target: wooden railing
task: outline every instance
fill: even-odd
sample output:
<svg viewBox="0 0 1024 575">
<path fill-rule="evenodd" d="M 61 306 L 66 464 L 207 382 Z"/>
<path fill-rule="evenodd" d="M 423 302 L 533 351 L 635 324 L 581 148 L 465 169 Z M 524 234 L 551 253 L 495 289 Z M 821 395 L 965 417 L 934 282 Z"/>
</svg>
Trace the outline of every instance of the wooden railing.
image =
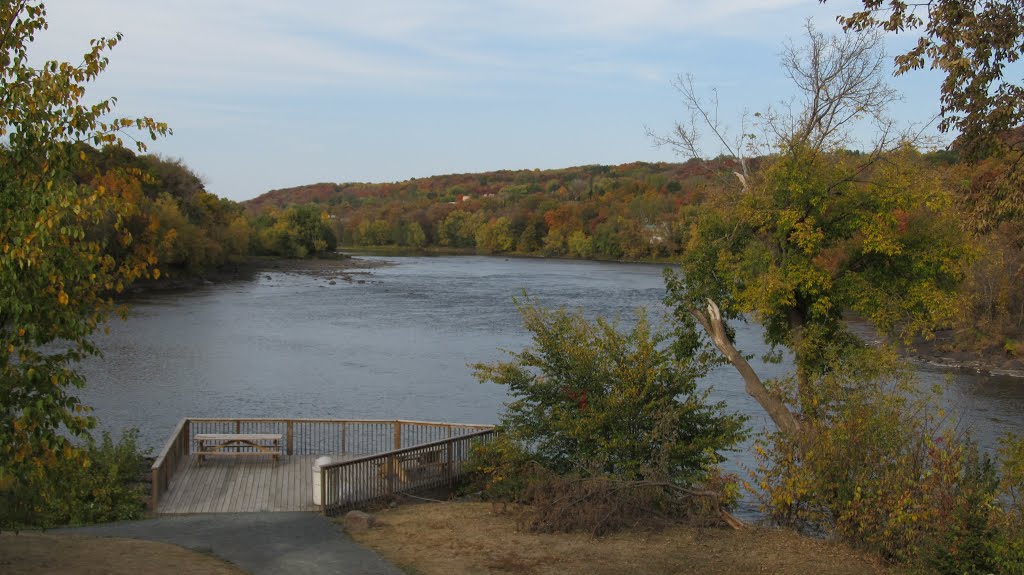
<svg viewBox="0 0 1024 575">
<path fill-rule="evenodd" d="M 274 433 L 283 435 L 285 454 L 290 455 L 333 455 L 362 456 L 386 453 L 462 437 L 488 430 L 493 426 L 401 420 L 277 419 L 273 418 L 185 418 L 177 426 L 151 468 L 152 474 L 151 505 L 155 511 L 160 498 L 168 489 L 173 475 L 192 452 L 191 438 L 200 433 Z"/>
<path fill-rule="evenodd" d="M 328 465 L 321 468 L 320 493 L 323 514 L 333 515 L 363 504 L 385 499 L 399 493 L 442 486 L 450 486 L 462 473 L 463 465 L 469 458 L 473 445 L 490 441 L 494 434 L 493 429 L 485 429 L 450 438 Z"/>
<path fill-rule="evenodd" d="M 154 462 L 151 468 L 151 511 L 157 511 L 160 496 L 168 490 L 172 476 L 184 460 L 188 458 L 190 447 L 189 423 L 187 418 L 181 420 L 175 428 L 165 446 Z"/>
</svg>

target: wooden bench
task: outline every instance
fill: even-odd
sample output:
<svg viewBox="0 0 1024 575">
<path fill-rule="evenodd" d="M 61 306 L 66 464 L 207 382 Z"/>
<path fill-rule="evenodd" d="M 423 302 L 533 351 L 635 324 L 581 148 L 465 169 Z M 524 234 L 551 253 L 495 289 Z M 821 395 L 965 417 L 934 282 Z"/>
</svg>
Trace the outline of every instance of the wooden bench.
<svg viewBox="0 0 1024 575">
<path fill-rule="evenodd" d="M 281 442 L 282 444 L 283 434 L 257 433 L 246 434 L 240 433 L 201 433 L 193 436 L 198 448 L 195 452 L 198 456 L 198 461 L 202 463 L 206 455 L 247 456 L 254 456 L 271 455 L 276 463 L 279 459 Z"/>
<path fill-rule="evenodd" d="M 413 478 L 419 478 L 432 473 L 440 473 L 447 465 L 442 456 L 443 450 L 439 448 L 405 454 L 389 458 L 378 465 L 378 476 L 385 479 L 391 474 L 403 483 L 407 483 Z"/>
<path fill-rule="evenodd" d="M 420 475 L 426 475 L 436 473 L 442 473 L 447 466 L 448 462 L 446 461 L 444 448 L 432 448 L 430 450 L 418 453 L 414 461 L 414 471 Z"/>
</svg>

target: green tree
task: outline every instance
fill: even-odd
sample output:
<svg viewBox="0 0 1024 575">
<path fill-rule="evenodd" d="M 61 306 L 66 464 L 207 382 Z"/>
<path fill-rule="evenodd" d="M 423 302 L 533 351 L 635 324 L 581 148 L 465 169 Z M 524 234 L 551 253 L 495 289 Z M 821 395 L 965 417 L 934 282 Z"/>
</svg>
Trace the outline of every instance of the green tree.
<svg viewBox="0 0 1024 575">
<path fill-rule="evenodd" d="M 491 381 L 507 387 L 512 399 L 501 419 L 501 430 L 545 467 L 559 474 L 609 475 L 628 480 L 668 480 L 685 486 L 702 481 L 719 458 L 718 453 L 733 446 L 742 436 L 742 418 L 722 413 L 724 405 L 707 403 L 707 391 L 698 390 L 696 382 L 710 366 L 694 356 L 677 356 L 667 342 L 667 336 L 652 330 L 642 310 L 633 329 L 620 332 L 616 323 L 599 318 L 591 324 L 580 313 L 546 310 L 527 300 L 516 303 L 528 331 L 533 335 L 533 346 L 511 354 L 511 361 L 474 365 L 476 377 L 482 382 Z"/>
<path fill-rule="evenodd" d="M 417 222 L 411 222 L 405 227 L 404 240 L 404 244 L 411 247 L 418 248 L 423 248 L 426 244 L 426 235 L 421 225 Z"/>
<path fill-rule="evenodd" d="M 531 221 L 527 223 L 517 241 L 516 250 L 523 253 L 530 253 L 535 251 L 540 247 L 541 243 L 539 238 L 540 234 L 537 223 Z"/>
<path fill-rule="evenodd" d="M 580 230 L 576 230 L 570 234 L 567 240 L 568 252 L 571 256 L 584 259 L 588 259 L 592 257 L 594 253 L 593 243 L 590 237 Z"/>
<path fill-rule="evenodd" d="M 566 238 L 564 233 L 560 228 L 549 229 L 544 238 L 542 249 L 545 255 L 559 256 L 565 254 Z"/>
<path fill-rule="evenodd" d="M 515 240 L 510 222 L 507 217 L 499 217 L 479 227 L 475 235 L 475 243 L 478 250 L 485 253 L 499 253 L 511 251 L 515 246 Z"/>
<path fill-rule="evenodd" d="M 108 241 L 131 247 L 134 239 L 122 223 L 135 209 L 119 195 L 76 183 L 73 174 L 90 171 L 78 143 L 119 143 L 125 130 L 137 128 L 154 138 L 169 131 L 165 125 L 148 118 L 103 120 L 113 109 L 114 100 L 86 99 L 86 86 L 100 75 L 107 65 L 106 53 L 117 44 L 121 37 L 95 39 L 79 64 L 51 61 L 36 67 L 30 66 L 29 48 L 35 36 L 46 28 L 46 11 L 41 3 L 17 0 L 0 6 L 0 135 L 4 140 L 0 155 L 0 357 L 0 493 L 8 514 L 30 513 L 34 502 L 22 496 L 12 498 L 18 486 L 41 476 L 62 459 L 88 463 L 70 439 L 85 436 L 95 422 L 71 390 L 84 384 L 84 377 L 73 368 L 76 361 L 98 352 L 89 337 L 113 309 L 109 296 L 124 289 L 133 280 L 148 273 L 158 275 L 153 254 L 128 249 L 117 259 L 105 250 Z M 113 219 L 113 237 L 96 233 L 97 226 Z"/>
<path fill-rule="evenodd" d="M 308 254 L 334 250 L 337 245 L 337 239 L 329 223 L 329 216 L 318 204 L 308 204 L 301 206 L 292 206 L 286 209 L 283 215 L 284 221 L 296 231 L 300 244 Z"/>
<path fill-rule="evenodd" d="M 355 243 L 361 245 L 383 245 L 390 234 L 390 228 L 384 220 L 374 220 L 364 219 L 356 226 Z"/>
<path fill-rule="evenodd" d="M 439 242 L 442 246 L 446 246 L 458 248 L 473 247 L 475 243 L 475 237 L 478 224 L 477 218 L 468 212 L 461 210 L 454 210 L 440 224 L 438 232 Z"/>
<path fill-rule="evenodd" d="M 244 216 L 240 215 L 232 219 L 224 232 L 224 242 L 229 254 L 230 259 L 236 262 L 243 256 L 251 254 L 252 234 L 252 227 L 250 221 Z"/>
<path fill-rule="evenodd" d="M 679 275 L 667 277 L 668 297 L 680 320 L 701 325 L 709 343 L 740 371 L 749 392 L 785 433 L 799 430 L 798 417 L 777 395 L 767 388 L 732 341 L 728 321 L 750 316 L 764 326 L 767 343 L 788 348 L 795 354 L 800 415 L 813 417 L 815 403 L 814 382 L 830 369 L 831 359 L 863 344 L 848 329 L 841 315 L 850 309 L 872 321 L 881 330 L 905 340 L 947 322 L 955 312 L 965 248 L 949 209 L 950 199 L 907 142 L 894 146 L 884 138 L 868 155 L 843 152 L 851 124 L 867 109 L 885 131 L 892 128 L 882 113 L 895 94 L 879 83 L 881 45 L 879 35 L 867 33 L 842 39 L 827 38 L 808 26 L 808 46 L 784 50 L 783 67 L 802 90 L 805 107 L 789 117 L 770 111 L 763 116 L 767 132 L 775 135 L 775 142 L 760 171 L 752 173 L 739 155 L 739 191 L 721 195 L 695 223 Z M 693 129 L 678 128 L 677 146 L 694 151 Z M 704 104 L 690 96 L 690 105 L 699 111 Z M 702 343 L 693 339 L 685 343 L 696 350 Z"/>
<path fill-rule="evenodd" d="M 759 442 L 757 475 L 767 510 L 780 520 L 829 531 L 854 543 L 941 573 L 1021 572 L 1019 530 L 998 511 L 999 481 L 992 464 L 976 447 L 948 427 L 935 404 L 918 401 L 918 384 L 903 368 L 892 345 L 867 346 L 849 330 L 842 314 L 852 311 L 868 319 L 881 333 L 903 342 L 949 322 L 959 309 L 958 291 L 969 256 L 949 195 L 933 168 L 905 139 L 888 140 L 894 125 L 883 114 L 890 92 L 880 86 L 880 36 L 870 33 L 828 40 L 811 29 L 807 48 L 784 50 L 784 68 L 803 90 L 804 107 L 791 115 L 770 110 L 761 117 L 772 144 L 756 172 L 737 155 L 737 189 L 714 198 L 694 222 L 680 273 L 667 276 L 668 296 L 678 318 L 692 328 L 680 330 L 680 345 L 696 353 L 719 352 L 740 371 L 748 392 L 763 406 L 778 428 Z M 735 344 L 729 322 L 746 317 L 763 325 L 766 342 L 792 350 L 797 370 L 794 376 L 763 383 Z M 850 125 L 867 111 L 878 121 L 879 144 L 867 153 L 845 151 Z M 679 147 L 695 150 L 692 129 L 677 130 Z M 732 150 L 756 148 L 756 140 L 744 134 Z M 698 114 L 707 107 L 691 97 L 688 101 Z M 713 121 L 712 131 L 728 143 Z"/>
</svg>

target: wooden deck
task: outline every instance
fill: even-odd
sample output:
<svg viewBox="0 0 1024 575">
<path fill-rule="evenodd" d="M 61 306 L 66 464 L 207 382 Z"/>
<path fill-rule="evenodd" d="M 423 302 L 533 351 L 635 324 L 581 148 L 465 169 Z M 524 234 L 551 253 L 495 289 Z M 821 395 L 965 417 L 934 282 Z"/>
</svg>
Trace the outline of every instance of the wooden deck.
<svg viewBox="0 0 1024 575">
<path fill-rule="evenodd" d="M 159 514 L 185 514 L 231 512 L 318 511 L 333 515 L 367 502 L 386 499 L 406 490 L 449 484 L 459 475 L 474 442 L 489 440 L 494 435 L 493 426 L 404 420 L 365 420 L 266 418 L 182 418 L 151 467 L 150 508 Z M 324 505 L 314 506 L 312 464 L 322 455 L 342 458 L 322 467 Z M 234 442 L 231 451 L 209 450 L 205 442 L 212 437 Z M 276 443 L 271 451 L 245 442 L 261 443 L 269 437 Z M 263 451 L 275 453 L 279 462 Z M 201 464 L 198 455 L 206 455 Z"/>
<path fill-rule="evenodd" d="M 238 458 L 209 456 L 200 465 L 195 454 L 188 456 L 173 475 L 169 489 L 160 499 L 158 514 L 186 514 L 228 512 L 295 511 L 315 511 L 320 509 L 313 504 L 312 491 L 313 482 L 311 469 L 316 457 L 311 455 L 281 456 L 277 464 L 269 457 Z"/>
</svg>

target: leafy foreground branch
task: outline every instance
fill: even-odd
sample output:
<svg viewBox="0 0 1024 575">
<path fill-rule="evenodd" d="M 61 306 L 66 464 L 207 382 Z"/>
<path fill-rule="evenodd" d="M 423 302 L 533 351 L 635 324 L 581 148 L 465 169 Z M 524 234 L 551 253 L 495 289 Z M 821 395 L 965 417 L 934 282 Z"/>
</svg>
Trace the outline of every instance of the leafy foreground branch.
<svg viewBox="0 0 1024 575">
<path fill-rule="evenodd" d="M 136 132 L 154 139 L 170 132 L 167 126 L 150 118 L 111 118 L 115 100 L 86 97 L 87 88 L 106 69 L 109 53 L 121 37 L 94 39 L 79 64 L 51 60 L 33 68 L 29 45 L 47 28 L 46 11 L 41 3 L 24 0 L 0 5 L 0 506 L 0 524 L 37 521 L 32 515 L 68 492 L 57 488 L 50 494 L 33 489 L 56 475 L 75 478 L 90 471 L 91 457 L 75 440 L 86 440 L 96 421 L 73 393 L 85 384 L 83 375 L 74 368 L 80 359 L 99 354 L 90 337 L 113 310 L 111 296 L 142 277 L 159 277 L 154 252 L 129 229 L 136 212 L 130 196 L 100 185 L 82 185 L 76 175 L 94 172 L 80 145 L 120 144 Z"/>
<path fill-rule="evenodd" d="M 619 331 L 617 323 L 600 318 L 590 323 L 580 313 L 546 310 L 529 299 L 517 303 L 526 327 L 533 335 L 533 346 L 519 352 L 510 352 L 513 361 L 474 365 L 478 379 L 507 386 L 513 398 L 501 420 L 502 437 L 476 453 L 475 466 L 486 494 L 495 500 L 528 504 L 526 524 L 536 531 L 588 530 L 598 535 L 629 526 L 722 515 L 737 493 L 735 481 L 717 474 L 720 452 L 734 446 L 743 436 L 741 416 L 723 414 L 724 404 L 707 402 L 708 391 L 697 390 L 696 380 L 714 364 L 702 358 L 678 353 L 665 334 L 653 331 L 641 310 L 631 331 Z"/>
</svg>

